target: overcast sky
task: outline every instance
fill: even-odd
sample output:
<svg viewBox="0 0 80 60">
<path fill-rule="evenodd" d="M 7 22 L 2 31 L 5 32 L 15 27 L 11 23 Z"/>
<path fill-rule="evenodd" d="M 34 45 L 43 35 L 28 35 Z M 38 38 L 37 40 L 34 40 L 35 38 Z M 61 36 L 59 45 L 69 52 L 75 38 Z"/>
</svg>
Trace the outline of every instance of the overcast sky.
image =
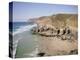
<svg viewBox="0 0 80 60">
<path fill-rule="evenodd" d="M 51 15 L 58 13 L 68 13 L 77 14 L 78 12 L 78 7 L 73 5 L 60 5 L 56 4 L 58 5 L 54 4 L 48 4 L 38 3 L 34 4 L 36 3 L 32 3 L 26 2 L 28 3 L 24 2 L 13 2 L 13 20 L 14 22 L 19 21 L 19 22 L 24 21 L 26 21 L 31 18 L 34 18 L 42 16 L 46 16 Z"/>
</svg>

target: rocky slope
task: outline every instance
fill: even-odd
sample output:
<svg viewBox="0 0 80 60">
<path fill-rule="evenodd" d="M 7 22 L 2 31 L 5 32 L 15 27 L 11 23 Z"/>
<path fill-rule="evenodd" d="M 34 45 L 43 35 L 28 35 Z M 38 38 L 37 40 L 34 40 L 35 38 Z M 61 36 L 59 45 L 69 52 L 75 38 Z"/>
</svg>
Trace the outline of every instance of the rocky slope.
<svg viewBox="0 0 80 60">
<path fill-rule="evenodd" d="M 78 30 L 77 32 L 78 24 L 78 15 L 76 14 L 55 14 L 57 15 L 45 16 L 35 19 L 37 20 L 34 20 L 35 24 L 36 22 L 38 26 L 34 28 L 33 28 L 32 32 L 38 35 L 38 37 L 35 37 L 39 39 L 38 41 L 39 47 L 38 46 L 39 49 L 40 54 L 41 53 L 45 53 L 45 55 L 49 56 L 56 55 L 60 55 L 73 54 L 77 54 L 78 53 L 77 49 L 78 51 L 78 45 L 77 36 Z"/>
</svg>

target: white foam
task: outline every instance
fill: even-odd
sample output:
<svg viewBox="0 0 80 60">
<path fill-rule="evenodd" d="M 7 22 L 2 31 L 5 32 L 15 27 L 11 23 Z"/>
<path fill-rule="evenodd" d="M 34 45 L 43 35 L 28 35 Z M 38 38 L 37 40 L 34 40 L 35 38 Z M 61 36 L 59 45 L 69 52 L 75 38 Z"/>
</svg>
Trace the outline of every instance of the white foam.
<svg viewBox="0 0 80 60">
<path fill-rule="evenodd" d="M 28 54 L 23 54 L 25 55 L 33 57 L 36 57 L 39 52 L 37 47 L 35 50 Z"/>
<path fill-rule="evenodd" d="M 24 32 L 24 31 L 28 31 L 34 27 L 38 25 L 37 24 L 33 24 L 33 25 L 22 26 L 13 33 L 13 35 Z"/>
<path fill-rule="evenodd" d="M 13 53 L 13 58 L 15 58 L 16 51 L 18 43 L 21 38 L 17 39 L 19 40 L 13 41 L 13 50 L 12 53 L 13 51 L 12 55 Z"/>
</svg>

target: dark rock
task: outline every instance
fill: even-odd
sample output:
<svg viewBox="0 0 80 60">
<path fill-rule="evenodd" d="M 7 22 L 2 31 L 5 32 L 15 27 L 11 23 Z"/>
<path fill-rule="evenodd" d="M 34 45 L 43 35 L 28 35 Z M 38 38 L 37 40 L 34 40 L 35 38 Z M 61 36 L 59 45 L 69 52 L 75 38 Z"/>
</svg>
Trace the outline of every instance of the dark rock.
<svg viewBox="0 0 80 60">
<path fill-rule="evenodd" d="M 45 55 L 45 53 L 38 53 L 38 57 L 39 56 L 41 57 Z"/>
<path fill-rule="evenodd" d="M 63 36 L 66 32 L 66 30 L 63 30 L 63 34 L 62 34 Z"/>
<path fill-rule="evenodd" d="M 72 32 L 69 30 L 68 29 L 67 34 L 70 34 Z"/>
<path fill-rule="evenodd" d="M 78 54 L 78 49 L 73 49 L 75 50 L 71 50 L 69 54 Z"/>
<path fill-rule="evenodd" d="M 57 30 L 57 34 L 61 33 L 60 32 L 60 30 Z"/>
</svg>

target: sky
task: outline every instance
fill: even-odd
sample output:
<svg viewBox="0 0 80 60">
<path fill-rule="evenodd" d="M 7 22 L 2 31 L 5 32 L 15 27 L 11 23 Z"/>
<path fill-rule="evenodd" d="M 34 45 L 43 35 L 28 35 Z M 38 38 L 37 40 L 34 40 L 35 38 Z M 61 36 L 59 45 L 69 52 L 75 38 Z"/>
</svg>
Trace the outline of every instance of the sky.
<svg viewBox="0 0 80 60">
<path fill-rule="evenodd" d="M 13 21 L 15 22 L 19 21 L 18 22 L 26 21 L 32 18 L 35 18 L 43 16 L 49 16 L 55 14 L 62 13 L 66 13 L 77 14 L 78 12 L 78 7 L 74 5 L 67 5 L 55 4 L 51 4 L 41 3 L 37 3 L 23 2 L 13 2 Z"/>
</svg>

